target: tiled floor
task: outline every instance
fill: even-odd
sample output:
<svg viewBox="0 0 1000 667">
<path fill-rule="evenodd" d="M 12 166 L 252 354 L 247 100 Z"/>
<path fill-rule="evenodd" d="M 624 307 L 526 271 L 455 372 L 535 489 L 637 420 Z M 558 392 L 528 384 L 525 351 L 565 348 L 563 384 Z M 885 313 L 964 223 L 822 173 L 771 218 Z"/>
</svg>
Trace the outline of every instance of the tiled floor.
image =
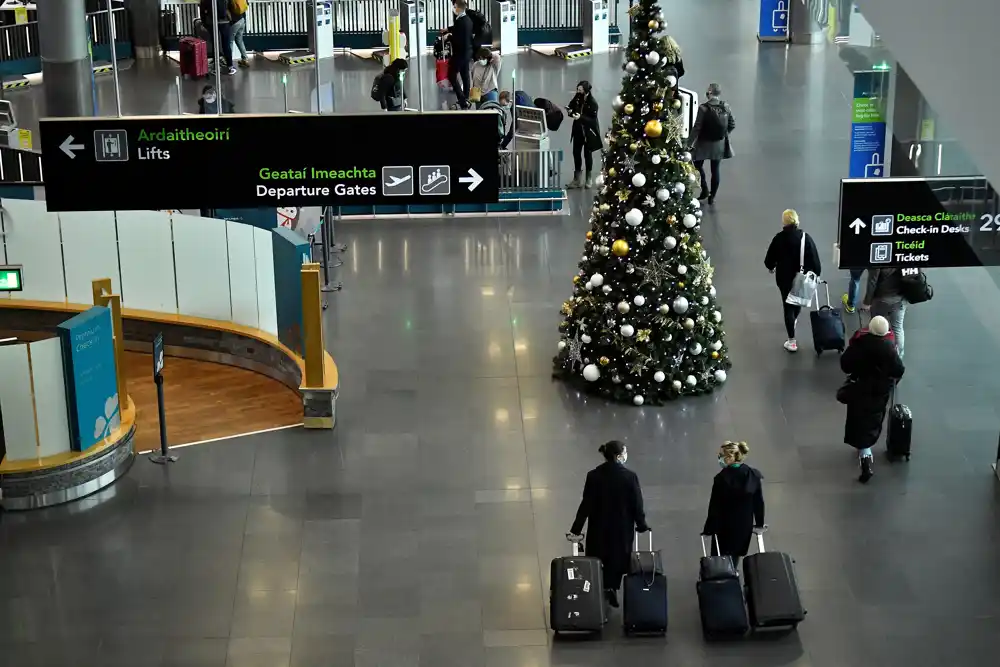
<svg viewBox="0 0 1000 667">
<path fill-rule="evenodd" d="M 967 667 L 995 663 L 1000 632 L 998 484 L 990 472 L 1000 420 L 992 401 L 1000 388 L 996 285 L 979 269 L 932 272 L 937 297 L 908 316 L 907 373 L 900 395 L 916 412 L 915 455 L 909 464 L 878 463 L 872 484 L 859 486 L 853 452 L 841 443 L 843 411 L 832 396 L 840 381 L 836 356 L 787 355 L 781 348 L 780 304 L 761 257 L 784 207 L 795 206 L 826 256 L 833 239 L 838 188 L 848 161 L 849 77 L 837 57 L 822 49 L 756 45 L 754 3 L 689 2 L 671 19 L 685 49 L 689 85 L 722 82 L 737 117 L 736 149 L 715 211 L 705 217 L 704 234 L 713 257 L 735 366 L 724 392 L 658 409 L 610 406 L 577 395 L 549 378 L 559 313 L 587 228 L 579 198 L 572 217 L 343 223 L 338 234 L 350 246 L 340 276 L 346 289 L 332 299 L 327 327 L 344 385 L 334 434 L 289 431 L 181 450 L 179 463 L 166 470 L 142 461 L 98 503 L 0 518 L 0 664 L 21 666 L 236 667 L 603 667 L 645 665 L 796 667 Z M 601 640 L 554 641 L 546 630 L 547 562 L 561 553 L 586 470 L 598 463 L 597 445 L 610 437 L 626 438 L 670 579 L 671 624 L 668 639 L 623 639 L 616 618 Z M 718 443 L 725 438 L 746 439 L 765 477 L 770 546 L 794 554 L 809 616 L 795 635 L 710 646 L 701 640 L 694 589 L 698 544 Z M 561 99 L 579 78 L 591 78 L 607 100 L 617 85 L 610 57 L 568 66 L 534 56 L 521 56 L 517 72 L 526 89 Z M 275 109 L 274 78 L 256 72 L 235 82 L 260 109 Z M 170 109 L 171 91 L 159 88 L 157 95 L 129 92 L 130 110 Z M 345 75 L 355 100 L 366 97 L 368 73 Z"/>
</svg>

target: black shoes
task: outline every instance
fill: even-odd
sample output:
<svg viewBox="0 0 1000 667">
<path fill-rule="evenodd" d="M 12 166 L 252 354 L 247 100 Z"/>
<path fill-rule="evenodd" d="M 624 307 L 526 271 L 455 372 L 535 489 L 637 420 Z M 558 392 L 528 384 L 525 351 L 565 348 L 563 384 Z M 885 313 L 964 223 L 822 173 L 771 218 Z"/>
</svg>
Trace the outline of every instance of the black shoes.
<svg viewBox="0 0 1000 667">
<path fill-rule="evenodd" d="M 869 456 L 863 456 L 860 460 L 861 473 L 859 477 L 859 482 L 866 483 L 873 477 L 873 457 Z"/>
<path fill-rule="evenodd" d="M 619 608 L 619 603 L 616 590 L 611 589 L 605 590 L 605 595 L 607 603 L 613 608 Z"/>
</svg>

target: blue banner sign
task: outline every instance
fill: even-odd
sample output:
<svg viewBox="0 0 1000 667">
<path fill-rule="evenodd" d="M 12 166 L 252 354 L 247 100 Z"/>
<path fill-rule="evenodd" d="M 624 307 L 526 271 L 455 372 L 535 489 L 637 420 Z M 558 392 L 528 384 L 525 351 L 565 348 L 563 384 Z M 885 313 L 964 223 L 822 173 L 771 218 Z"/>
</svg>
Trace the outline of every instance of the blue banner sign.
<svg viewBox="0 0 1000 667">
<path fill-rule="evenodd" d="M 762 41 L 788 41 L 789 11 L 792 0 L 760 0 L 760 9 L 758 35 L 758 39 Z"/>
<path fill-rule="evenodd" d="M 108 308 L 96 306 L 58 325 L 58 334 L 62 343 L 72 449 L 76 451 L 84 451 L 108 438 L 120 425 L 120 414 L 111 312 Z"/>
<path fill-rule="evenodd" d="M 885 118 L 886 98 L 885 94 L 888 89 L 888 71 L 861 71 L 855 73 L 851 134 L 851 148 L 849 172 L 849 178 L 879 178 L 885 176 L 886 138 L 886 125 Z"/>
</svg>

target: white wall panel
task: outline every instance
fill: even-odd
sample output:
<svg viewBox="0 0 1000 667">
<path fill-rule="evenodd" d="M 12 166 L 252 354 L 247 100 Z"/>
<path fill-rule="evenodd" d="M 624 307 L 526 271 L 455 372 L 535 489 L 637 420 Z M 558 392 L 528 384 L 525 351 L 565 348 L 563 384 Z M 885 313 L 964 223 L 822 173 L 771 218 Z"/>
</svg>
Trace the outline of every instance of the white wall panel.
<svg viewBox="0 0 1000 667">
<path fill-rule="evenodd" d="M 226 222 L 227 228 L 228 246 L 229 282 L 231 293 L 232 319 L 235 323 L 254 328 L 259 328 L 256 264 L 255 257 L 254 226 L 237 222 Z"/>
<path fill-rule="evenodd" d="M 2 416 L 7 460 L 25 460 L 38 458 L 35 418 L 31 390 L 31 380 L 28 356 L 28 348 L 26 344 L 0 345 L 0 378 L 4 378 L 0 385 L 0 412 Z"/>
<path fill-rule="evenodd" d="M 123 305 L 128 308 L 171 313 L 177 313 L 177 301 L 170 217 L 168 213 L 149 211 L 121 211 L 116 213 L 121 273 L 121 293 Z"/>
<path fill-rule="evenodd" d="M 24 291 L 11 293 L 11 298 L 61 302 L 65 301 L 66 295 L 58 215 L 46 211 L 44 202 L 10 199 L 2 199 L 0 204 L 3 208 L 4 227 L 7 261 L 11 264 L 23 264 Z"/>
<path fill-rule="evenodd" d="M 0 264 L 6 264 L 6 250 L 2 235 L 0 235 Z M 2 292 L 0 295 L 0 299 L 9 299 L 11 295 L 7 292 Z M 0 231 L 2 231 L 2 227 L 3 223 L 2 215 L 0 215 Z"/>
<path fill-rule="evenodd" d="M 67 296 L 69 302 L 89 305 L 93 302 L 92 289 L 92 280 L 111 277 L 113 294 L 121 294 L 121 283 L 117 240 L 114 211 L 99 212 L 75 212 L 58 214 L 61 224 Z"/>
<path fill-rule="evenodd" d="M 274 280 L 274 267 L 272 231 L 254 228 L 255 265 L 256 271 L 257 298 L 259 323 L 258 328 L 277 337 L 278 331 L 275 287 Z"/>
<path fill-rule="evenodd" d="M 232 321 L 232 315 L 226 221 L 179 214 L 172 215 L 178 308 L 180 314 L 226 321 Z"/>
<path fill-rule="evenodd" d="M 71 451 L 70 429 L 68 419 L 65 379 L 61 341 L 58 337 L 29 344 L 35 408 L 38 418 L 38 455 L 44 457 Z"/>
</svg>

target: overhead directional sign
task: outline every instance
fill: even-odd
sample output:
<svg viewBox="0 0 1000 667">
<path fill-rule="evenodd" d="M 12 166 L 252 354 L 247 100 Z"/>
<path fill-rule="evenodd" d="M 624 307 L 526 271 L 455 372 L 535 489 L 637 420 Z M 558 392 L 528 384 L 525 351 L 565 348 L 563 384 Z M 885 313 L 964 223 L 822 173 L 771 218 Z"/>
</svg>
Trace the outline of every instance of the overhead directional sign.
<svg viewBox="0 0 1000 667">
<path fill-rule="evenodd" d="M 495 111 L 339 115 L 171 116 L 117 118 L 43 119 L 40 124 L 44 182 L 48 211 L 65 211 L 240 208 L 333 205 L 495 203 L 499 197 L 497 122 Z"/>
<path fill-rule="evenodd" d="M 841 269 L 877 267 L 920 268 L 1000 265 L 1000 215 L 997 193 L 983 177 L 939 177 L 921 178 L 844 179 L 841 183 L 839 226 L 839 256 Z"/>
</svg>

